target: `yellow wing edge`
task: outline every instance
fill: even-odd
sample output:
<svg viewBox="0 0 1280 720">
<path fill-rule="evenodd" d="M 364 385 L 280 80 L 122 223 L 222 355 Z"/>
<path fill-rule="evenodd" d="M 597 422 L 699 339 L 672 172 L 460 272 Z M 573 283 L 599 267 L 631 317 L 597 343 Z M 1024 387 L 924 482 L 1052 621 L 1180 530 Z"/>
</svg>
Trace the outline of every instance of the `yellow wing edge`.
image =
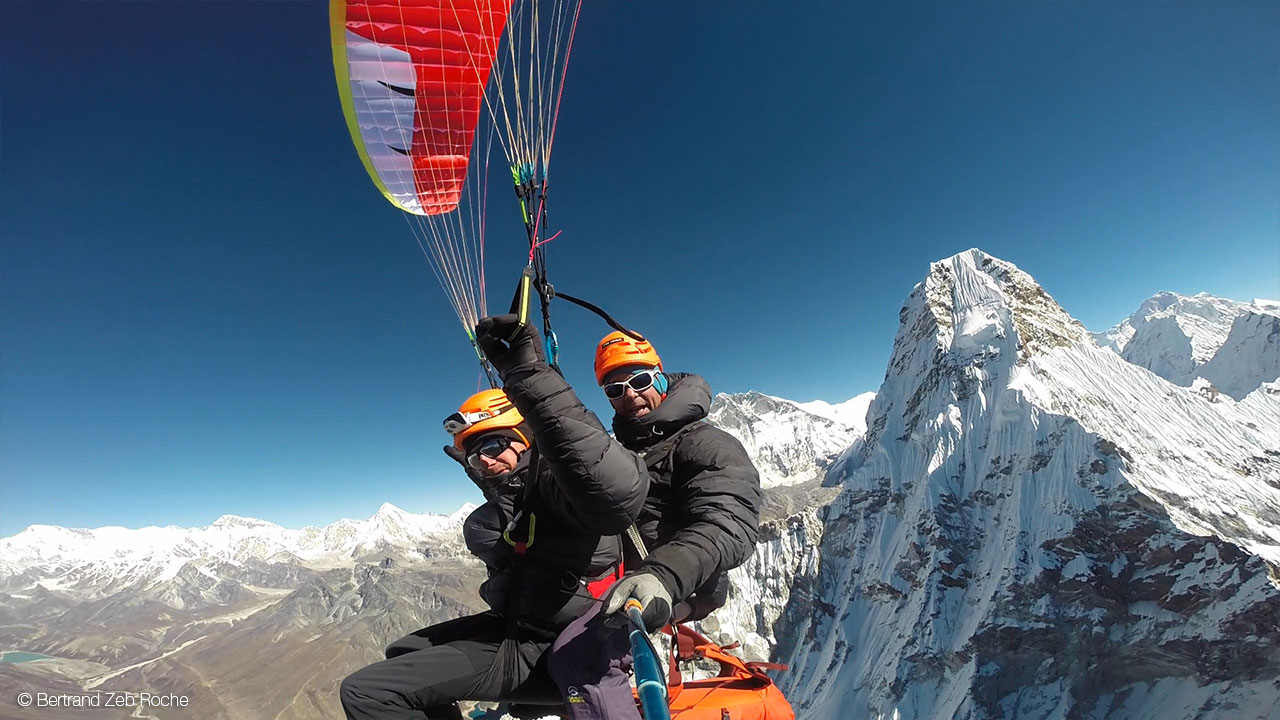
<svg viewBox="0 0 1280 720">
<path fill-rule="evenodd" d="M 363 143 L 359 128 L 352 96 L 346 40 L 346 0 L 330 0 L 330 19 L 332 50 L 335 75 L 344 116 L 354 146 L 368 174 L 376 186 L 388 201 L 399 208 L 399 204 L 389 191 L 376 171 Z"/>
</svg>

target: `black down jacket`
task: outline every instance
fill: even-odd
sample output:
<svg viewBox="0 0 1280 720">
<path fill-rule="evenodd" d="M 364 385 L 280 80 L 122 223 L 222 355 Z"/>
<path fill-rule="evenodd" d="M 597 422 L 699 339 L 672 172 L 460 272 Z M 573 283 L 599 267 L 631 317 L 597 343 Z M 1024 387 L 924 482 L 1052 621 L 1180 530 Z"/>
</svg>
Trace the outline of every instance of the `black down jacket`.
<svg viewBox="0 0 1280 720">
<path fill-rule="evenodd" d="M 657 575 L 678 601 L 715 594 L 718 598 L 701 612 L 695 611 L 695 620 L 723 602 L 729 570 L 742 564 L 752 554 L 757 538 L 762 494 L 758 472 L 740 442 L 728 433 L 703 421 L 710 409 L 711 393 L 708 383 L 699 375 L 666 373 L 670 383 L 667 396 L 653 411 L 639 418 L 613 417 L 614 434 L 629 449 L 644 455 L 650 471 L 650 491 L 636 524 L 651 554 L 639 566 Z M 627 570 L 638 568 L 628 557 Z M 707 603 L 691 602 L 695 609 Z"/>
<path fill-rule="evenodd" d="M 544 362 L 509 370 L 503 389 L 532 430 L 537 452 L 537 474 L 531 464 L 534 451 L 524 453 L 518 465 L 504 482 L 485 486 L 487 502 L 470 515 L 463 526 L 468 549 L 487 564 L 491 575 L 480 591 L 492 610 L 505 613 L 514 549 L 502 533 L 512 528 L 510 540 L 515 540 L 516 509 L 533 513 L 533 542 L 529 545 L 519 593 L 522 597 L 521 618 L 530 626 L 557 631 L 589 609 L 592 600 L 582 583 L 610 574 L 622 559 L 621 536 L 641 512 L 650 478 L 643 460 L 611 438 L 598 418 L 583 405 L 570 386 Z"/>
</svg>

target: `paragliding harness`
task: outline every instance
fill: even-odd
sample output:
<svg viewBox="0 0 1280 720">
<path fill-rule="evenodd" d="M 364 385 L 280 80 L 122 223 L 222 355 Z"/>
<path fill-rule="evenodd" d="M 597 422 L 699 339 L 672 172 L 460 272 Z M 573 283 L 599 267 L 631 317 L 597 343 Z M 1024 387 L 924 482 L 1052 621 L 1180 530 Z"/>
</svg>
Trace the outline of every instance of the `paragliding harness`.
<svg viewBox="0 0 1280 720">
<path fill-rule="evenodd" d="M 512 547 L 513 553 L 510 563 L 510 575 L 504 609 L 504 639 L 516 640 L 522 636 L 532 635 L 551 640 L 557 635 L 554 629 L 537 626 L 520 619 L 524 579 L 527 567 L 531 561 L 527 552 L 536 540 L 538 505 L 536 498 L 536 486 L 540 460 L 536 445 L 532 445 L 528 451 L 531 455 L 529 462 L 530 475 L 514 505 L 512 521 L 502 533 L 503 540 Z M 623 574 L 623 563 L 619 562 L 606 573 L 595 579 L 589 580 L 574 576 L 573 582 L 580 585 L 572 591 L 579 594 L 582 588 L 598 601 Z"/>
<path fill-rule="evenodd" d="M 687 424 L 671 435 L 640 452 L 641 457 L 645 460 L 646 465 L 651 472 L 662 473 L 671 467 L 675 453 L 681 440 L 692 431 L 706 424 L 706 420 L 696 420 Z"/>
<path fill-rule="evenodd" d="M 633 695 L 645 720 L 795 720 L 794 711 L 779 689 L 764 671 L 788 669 L 786 665 L 745 661 L 729 653 L 738 643 L 720 646 L 686 625 L 674 625 L 662 631 L 674 636 L 665 679 L 659 669 L 656 650 L 647 636 L 638 601 L 630 600 L 626 610 L 632 626 L 630 634 L 636 679 Z M 686 681 L 680 670 L 680 663 L 715 661 L 719 665 L 718 673 L 712 677 Z"/>
</svg>

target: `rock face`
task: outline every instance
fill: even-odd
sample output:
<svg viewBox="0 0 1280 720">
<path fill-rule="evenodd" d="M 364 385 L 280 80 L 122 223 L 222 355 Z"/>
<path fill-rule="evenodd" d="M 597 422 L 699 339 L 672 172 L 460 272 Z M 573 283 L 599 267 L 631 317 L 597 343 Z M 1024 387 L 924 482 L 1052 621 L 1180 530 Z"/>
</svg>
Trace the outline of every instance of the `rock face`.
<svg viewBox="0 0 1280 720">
<path fill-rule="evenodd" d="M 708 637 L 725 644 L 736 641 L 742 644 L 739 654 L 749 660 L 767 661 L 776 656 L 775 647 L 787 644 L 789 638 L 779 634 L 779 628 L 791 627 L 801 619 L 789 614 L 808 612 L 815 602 L 821 602 L 815 582 L 818 576 L 818 553 L 823 533 L 822 506 L 818 505 L 796 513 L 788 518 L 763 523 L 755 554 L 744 565 L 730 572 L 732 584 L 730 597 L 726 605 L 696 627 Z"/>
<path fill-rule="evenodd" d="M 842 492 L 826 513 L 810 607 L 796 594 L 777 629 L 784 662 L 792 664 L 782 684 L 804 718 L 1068 718 L 1271 717 L 1280 701 L 1280 594 L 1267 577 L 1280 557 L 1280 399 L 1271 386 L 1239 403 L 1218 403 L 1167 382 L 1094 345 L 1089 335 L 1024 272 L 976 250 L 937 263 L 904 305 L 888 374 L 869 412 L 870 428 L 862 443 L 831 471 Z"/>
</svg>

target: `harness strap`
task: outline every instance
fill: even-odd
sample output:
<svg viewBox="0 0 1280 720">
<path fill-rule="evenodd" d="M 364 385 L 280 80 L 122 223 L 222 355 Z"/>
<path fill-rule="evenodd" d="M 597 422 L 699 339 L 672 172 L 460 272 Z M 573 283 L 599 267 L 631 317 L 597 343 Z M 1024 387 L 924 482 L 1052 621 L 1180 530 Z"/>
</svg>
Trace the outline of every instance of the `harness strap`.
<svg viewBox="0 0 1280 720">
<path fill-rule="evenodd" d="M 520 613 L 523 596 L 524 575 L 528 564 L 527 551 L 534 541 L 535 513 L 531 507 L 541 459 L 536 445 L 532 445 L 528 452 L 532 454 L 528 465 L 531 475 L 526 479 L 523 491 L 513 504 L 516 515 L 515 528 L 515 537 L 522 539 L 513 540 L 510 534 L 511 529 L 504 530 L 503 537 L 515 550 L 511 561 L 510 575 L 504 612 L 504 638 L 514 640 L 519 639 L 521 627 Z"/>
<path fill-rule="evenodd" d="M 586 309 L 598 315 L 611 327 L 631 337 L 639 342 L 646 342 L 645 337 L 623 326 L 605 311 L 594 304 L 556 290 L 552 286 L 547 286 L 548 299 L 559 297 Z"/>
</svg>

